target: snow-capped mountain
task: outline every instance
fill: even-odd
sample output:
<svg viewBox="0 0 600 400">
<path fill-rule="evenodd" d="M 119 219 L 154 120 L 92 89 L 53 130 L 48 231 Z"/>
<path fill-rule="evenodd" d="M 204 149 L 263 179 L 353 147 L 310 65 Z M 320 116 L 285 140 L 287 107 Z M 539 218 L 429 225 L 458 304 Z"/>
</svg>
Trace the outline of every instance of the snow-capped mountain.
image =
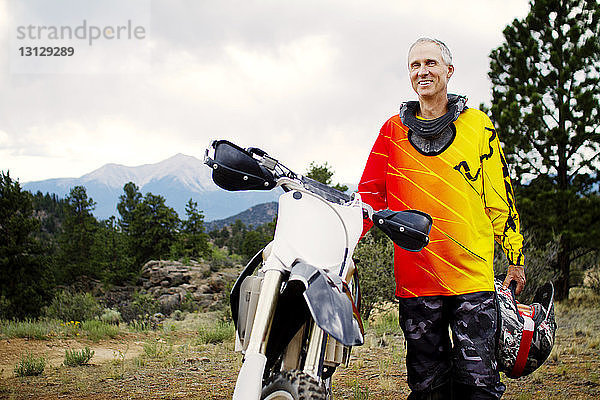
<svg viewBox="0 0 600 400">
<path fill-rule="evenodd" d="M 80 179 L 84 182 L 92 181 L 101 182 L 111 187 L 117 187 L 122 188 L 125 183 L 131 182 L 135 182 L 138 186 L 143 187 L 153 181 L 160 180 L 170 176 L 174 177 L 185 187 L 191 190 L 200 192 L 205 191 L 217 190 L 216 185 L 212 181 L 210 176 L 211 172 L 202 161 L 192 156 L 188 156 L 181 153 L 155 164 L 147 164 L 133 167 L 129 167 L 117 164 L 107 164 L 100 168 L 92 172 L 82 176 Z"/>
<path fill-rule="evenodd" d="M 157 163 L 130 167 L 117 164 L 107 164 L 79 178 L 62 178 L 23 183 L 23 188 L 32 192 L 53 193 L 64 198 L 74 186 L 85 186 L 87 193 L 97 204 L 94 213 L 98 218 L 105 219 L 112 215 L 119 216 L 116 206 L 123 191 L 123 186 L 129 182 L 134 182 L 143 194 L 150 192 L 165 197 L 167 205 L 174 208 L 181 218 L 185 218 L 185 206 L 190 197 L 198 203 L 199 209 L 203 211 L 207 221 L 228 217 L 261 203 L 275 201 L 281 193 L 280 189 L 269 191 L 228 192 L 219 188 L 212 182 L 210 169 L 200 160 L 192 156 L 179 154 Z"/>
</svg>

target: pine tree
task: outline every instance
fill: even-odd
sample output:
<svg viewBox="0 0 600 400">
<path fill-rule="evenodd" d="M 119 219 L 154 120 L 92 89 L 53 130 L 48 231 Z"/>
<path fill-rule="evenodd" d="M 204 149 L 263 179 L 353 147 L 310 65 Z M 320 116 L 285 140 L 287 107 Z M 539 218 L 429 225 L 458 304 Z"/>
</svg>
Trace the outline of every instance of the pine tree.
<svg viewBox="0 0 600 400">
<path fill-rule="evenodd" d="M 119 223 L 124 233 L 128 233 L 130 225 L 133 219 L 134 211 L 138 204 L 140 204 L 142 199 L 142 195 L 139 190 L 139 187 L 132 182 L 127 182 L 123 188 L 124 194 L 119 197 L 119 202 L 117 205 L 117 209 L 122 217 Z"/>
<path fill-rule="evenodd" d="M 505 43 L 491 52 L 490 75 L 493 85 L 492 116 L 504 143 L 507 160 L 516 173 L 517 204 L 524 226 L 536 236 L 540 246 L 554 239 L 559 241 L 559 248 L 553 266 L 557 276 L 557 294 L 559 299 L 568 298 L 572 262 L 590 252 L 598 250 L 600 239 L 600 202 L 598 194 L 600 143 L 600 44 L 599 37 L 600 4 L 595 0 L 536 0 L 531 2 L 530 12 L 523 20 L 516 19 L 504 31 Z"/>
<path fill-rule="evenodd" d="M 170 256 L 171 247 L 175 242 L 180 222 L 178 215 L 173 208 L 166 206 L 164 197 L 150 193 L 147 193 L 142 200 L 132 211 L 132 217 L 128 227 L 128 233 L 131 243 L 133 252 L 133 256 L 138 266 L 152 259 L 158 259 Z"/>
<path fill-rule="evenodd" d="M 37 316 L 45 302 L 49 300 L 52 281 L 49 271 L 49 259 L 43 255 L 45 250 L 36 238 L 39 233 L 40 223 L 33 215 L 32 198 L 29 192 L 22 191 L 18 181 L 13 181 L 8 173 L 0 172 L 0 318 L 20 318 Z"/>
<path fill-rule="evenodd" d="M 86 188 L 82 186 L 76 186 L 71 189 L 70 194 L 66 197 L 65 216 L 62 232 L 59 237 L 60 251 L 60 257 L 62 269 L 57 271 L 60 283 L 71 283 L 80 277 L 85 276 L 99 278 L 101 273 L 92 265 L 92 248 L 94 241 L 96 231 L 98 228 L 98 222 L 92 213 L 96 204 L 91 198 L 88 198 Z"/>
<path fill-rule="evenodd" d="M 338 184 L 332 185 L 332 178 L 334 174 L 332 167 L 326 162 L 322 165 L 315 162 L 311 162 L 305 175 L 310 178 L 330 186 L 342 192 L 346 192 L 349 188 L 345 185 Z"/>
<path fill-rule="evenodd" d="M 121 230 L 114 216 L 111 216 L 108 220 L 102 221 L 95 235 L 92 247 L 92 259 L 94 267 L 101 272 L 103 281 L 107 283 L 121 285 L 133 281 L 141 270 L 135 264 L 130 252 L 129 242 L 127 237 Z"/>
<path fill-rule="evenodd" d="M 204 222 L 204 215 L 198 208 L 198 204 L 190 198 L 186 206 L 186 212 L 187 220 L 183 221 L 182 224 L 181 240 L 183 241 L 183 255 L 190 257 L 198 257 L 207 256 L 209 253 L 208 236 L 205 231 Z"/>
</svg>

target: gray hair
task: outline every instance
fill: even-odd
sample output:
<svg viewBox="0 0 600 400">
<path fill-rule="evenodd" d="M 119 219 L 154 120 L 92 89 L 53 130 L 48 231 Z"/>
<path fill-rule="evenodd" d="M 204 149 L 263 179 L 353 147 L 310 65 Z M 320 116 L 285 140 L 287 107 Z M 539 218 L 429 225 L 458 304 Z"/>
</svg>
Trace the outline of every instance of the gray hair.
<svg viewBox="0 0 600 400">
<path fill-rule="evenodd" d="M 425 43 L 434 43 L 440 48 L 441 52 L 442 60 L 448 65 L 452 65 L 452 55 L 448 47 L 441 41 L 437 39 L 428 38 L 424 36 L 423 38 L 419 38 L 416 42 L 411 45 L 409 52 L 418 44 Z"/>
</svg>

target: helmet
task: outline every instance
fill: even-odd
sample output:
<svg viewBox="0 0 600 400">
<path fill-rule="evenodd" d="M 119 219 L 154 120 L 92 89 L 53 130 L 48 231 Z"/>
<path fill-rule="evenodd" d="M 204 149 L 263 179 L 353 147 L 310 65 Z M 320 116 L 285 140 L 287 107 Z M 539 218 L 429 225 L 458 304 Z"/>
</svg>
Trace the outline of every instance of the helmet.
<svg viewBox="0 0 600 400">
<path fill-rule="evenodd" d="M 553 347 L 557 325 L 555 321 L 553 300 L 554 294 L 553 284 L 549 282 L 537 290 L 534 301 L 530 306 L 516 302 L 515 293 L 516 282 L 512 282 L 508 289 L 503 287 L 503 280 L 496 278 L 495 283 L 496 295 L 498 306 L 498 319 L 497 346 L 496 350 L 499 369 L 512 379 L 527 375 L 541 366 L 548 357 Z"/>
</svg>

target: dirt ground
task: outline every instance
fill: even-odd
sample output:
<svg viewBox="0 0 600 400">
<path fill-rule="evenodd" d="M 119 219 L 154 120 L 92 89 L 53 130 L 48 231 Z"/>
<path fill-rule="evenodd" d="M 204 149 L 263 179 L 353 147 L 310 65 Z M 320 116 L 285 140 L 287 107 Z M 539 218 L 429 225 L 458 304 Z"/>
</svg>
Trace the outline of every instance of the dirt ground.
<svg viewBox="0 0 600 400">
<path fill-rule="evenodd" d="M 0 399 L 231 399 L 240 358 L 233 352 L 233 343 L 213 345 L 190 346 L 185 337 L 171 338 L 170 344 L 163 344 L 155 338 L 142 335 L 129 335 L 121 339 L 93 343 L 71 340 L 44 341 L 16 339 L 0 341 L 0 367 L 2 374 L 0 385 Z M 334 394 L 337 399 L 405 399 L 409 392 L 406 383 L 406 372 L 401 358 L 403 343 L 400 337 L 390 337 L 383 347 L 380 342 L 354 349 L 349 367 L 339 369 L 334 376 Z M 504 399 L 600 399 L 600 386 L 598 375 L 600 368 L 599 353 L 583 355 L 564 354 L 559 361 L 550 360 L 531 376 L 518 380 L 503 379 L 508 388 Z M 16 378 L 12 371 L 24 351 L 45 355 L 49 362 L 44 373 L 36 377 Z M 65 348 L 82 348 L 87 345 L 96 352 L 89 366 L 65 367 L 62 363 Z M 151 345 L 155 342 L 169 350 L 154 357 L 143 352 L 143 344 Z"/>
<path fill-rule="evenodd" d="M 115 340 L 106 340 L 95 343 L 91 342 L 78 341 L 74 339 L 58 339 L 49 341 L 45 340 L 13 339 L 0 340 L 0 377 L 5 379 L 14 375 L 13 369 L 20 359 L 22 354 L 30 353 L 38 357 L 43 355 L 46 359 L 46 368 L 53 367 L 60 367 L 64 360 L 66 349 L 81 349 L 87 346 L 94 352 L 93 360 L 95 364 L 101 364 L 113 360 L 122 353 L 127 361 L 141 354 L 143 342 L 136 340 L 135 336 Z"/>
<path fill-rule="evenodd" d="M 155 399 L 231 399 L 241 361 L 240 355 L 234 352 L 232 340 L 216 344 L 199 344 L 195 330 L 182 327 L 172 332 L 124 333 L 116 339 L 93 342 L 83 339 L 58 339 L 44 340 L 0 339 L 0 399 L 138 399 L 142 400 Z M 572 307 L 562 309 L 558 306 L 557 317 L 559 327 L 553 352 L 545 364 L 531 375 L 517 380 L 502 378 L 507 387 L 504 399 L 526 400 L 531 399 L 600 399 L 600 313 L 598 308 L 592 309 Z M 338 369 L 333 377 L 334 398 L 338 399 L 371 400 L 405 399 L 409 393 L 404 362 L 405 351 L 403 337 L 398 334 L 388 334 L 382 337 L 368 331 L 366 345 L 352 349 L 352 356 L 348 367 Z M 48 363 L 41 376 L 16 378 L 12 370 L 25 352 L 46 356 Z M 65 349 L 83 349 L 86 345 L 96 352 L 88 365 L 77 367 L 67 367 L 63 365 Z"/>
</svg>

